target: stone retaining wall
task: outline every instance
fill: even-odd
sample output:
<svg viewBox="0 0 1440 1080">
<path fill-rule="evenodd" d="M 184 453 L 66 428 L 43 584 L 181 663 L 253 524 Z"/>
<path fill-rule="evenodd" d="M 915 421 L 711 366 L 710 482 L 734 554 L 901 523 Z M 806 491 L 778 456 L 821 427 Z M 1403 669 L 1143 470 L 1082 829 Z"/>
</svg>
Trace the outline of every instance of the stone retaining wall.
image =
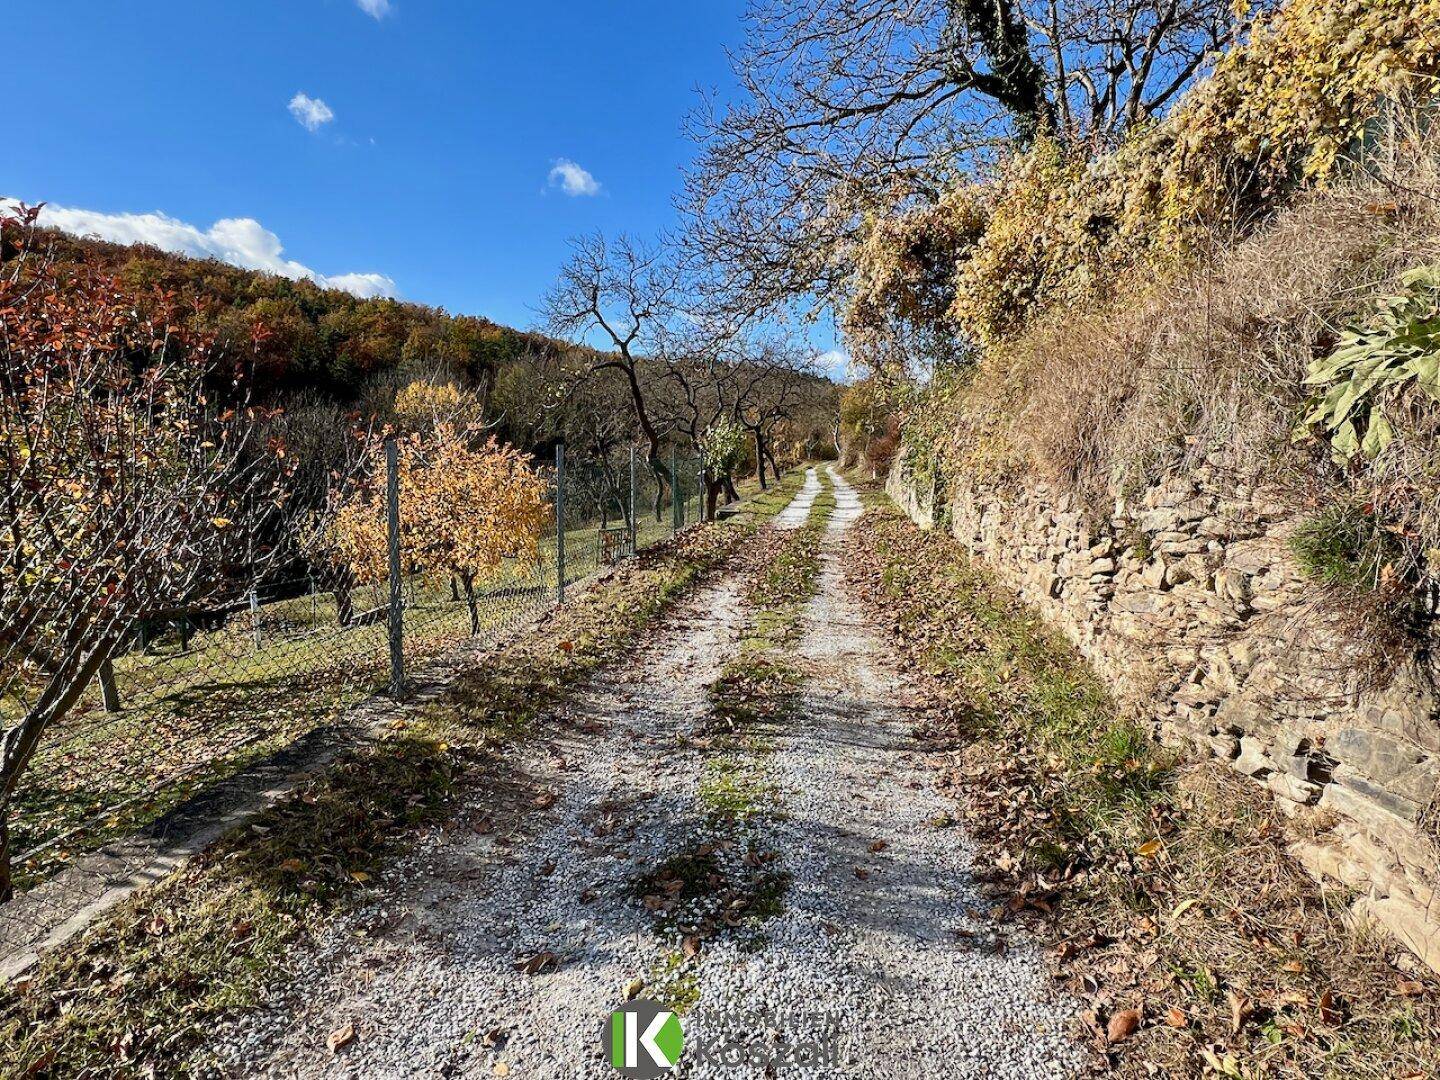
<svg viewBox="0 0 1440 1080">
<path fill-rule="evenodd" d="M 1161 740 L 1200 747 L 1274 792 L 1283 807 L 1306 818 L 1318 838 L 1296 843 L 1292 851 L 1315 876 L 1353 888 L 1357 912 L 1386 926 L 1429 965 L 1440 971 L 1440 905 L 1437 900 L 1436 792 L 1440 774 L 1440 704 L 1434 666 L 1411 665 L 1374 690 L 1359 685 L 1352 639 L 1330 624 L 1333 616 L 1292 562 L 1287 541 L 1298 520 L 1279 503 L 1206 467 L 1150 488 L 1098 527 L 1088 523 L 1070 496 L 1040 485 L 1013 495 L 960 484 L 943 493 L 909 475 L 901 453 L 888 478 L 887 492 L 922 528 L 945 524 L 964 545 L 1069 637 L 1120 697 L 1152 716 Z"/>
</svg>

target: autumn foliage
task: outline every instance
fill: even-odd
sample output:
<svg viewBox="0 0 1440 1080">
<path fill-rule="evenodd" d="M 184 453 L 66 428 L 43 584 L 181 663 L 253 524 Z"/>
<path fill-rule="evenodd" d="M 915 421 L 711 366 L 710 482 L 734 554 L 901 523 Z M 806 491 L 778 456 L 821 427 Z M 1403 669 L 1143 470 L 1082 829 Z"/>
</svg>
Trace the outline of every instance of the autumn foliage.
<svg viewBox="0 0 1440 1080">
<path fill-rule="evenodd" d="M 1106 299 L 1129 284 L 1181 269 L 1217 239 L 1238 237 L 1262 224 L 1297 190 L 1332 181 L 1345 155 L 1363 153 L 1365 139 L 1390 102 L 1433 99 L 1440 82 L 1440 2 L 1430 0 L 1292 0 L 1257 22 L 1246 40 L 1226 53 L 1164 120 L 1135 129 L 1114 149 L 1096 156 L 1089 148 L 1046 138 L 1003 161 L 990 182 L 958 185 L 928 206 L 874 219 L 857 249 L 847 330 L 859 356 L 882 363 L 892 358 L 897 330 L 910 350 L 926 347 L 926 333 L 940 333 L 953 357 L 958 339 L 988 347 L 1004 341 L 1046 313 Z"/>
<path fill-rule="evenodd" d="M 257 411 L 243 407 L 245 366 L 219 362 L 211 336 L 187 329 L 195 309 L 183 296 L 162 288 L 133 289 L 102 273 L 61 271 L 35 238 L 33 210 L 16 215 L 0 217 L 5 259 L 0 277 L 0 645 L 0 814 L 47 729 L 71 708 L 137 622 L 175 610 L 221 604 L 237 587 L 235 568 L 263 565 L 271 523 L 286 510 L 287 459 Z M 9 891 L 0 824 L 0 898 Z"/>
<path fill-rule="evenodd" d="M 477 439 L 470 431 L 442 422 L 427 433 L 407 436 L 399 442 L 399 493 L 400 541 L 406 569 L 439 584 L 454 578 L 464 588 L 474 632 L 480 629 L 475 586 L 497 575 L 508 560 L 535 561 L 549 515 L 548 486 L 522 453 L 491 438 Z M 367 482 L 342 496 L 322 539 L 333 562 L 351 573 L 360 584 L 383 581 L 389 572 L 385 477 L 383 466 Z"/>
</svg>

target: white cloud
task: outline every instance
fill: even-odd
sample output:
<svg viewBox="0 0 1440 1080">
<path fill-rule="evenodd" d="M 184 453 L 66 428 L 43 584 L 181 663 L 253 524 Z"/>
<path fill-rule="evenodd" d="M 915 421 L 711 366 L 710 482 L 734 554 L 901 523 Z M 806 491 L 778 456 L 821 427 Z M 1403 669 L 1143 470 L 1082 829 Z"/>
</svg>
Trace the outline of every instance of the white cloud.
<svg viewBox="0 0 1440 1080">
<path fill-rule="evenodd" d="M 332 276 L 320 274 L 301 263 L 285 257 L 279 237 L 252 218 L 228 218 L 215 222 L 207 231 L 162 213 L 116 214 L 46 205 L 41 212 L 39 224 L 81 236 L 91 236 L 122 244 L 145 243 L 170 252 L 217 259 L 244 268 L 268 272 L 291 279 L 309 278 L 323 287 L 343 290 L 363 298 L 398 295 L 394 280 L 382 274 L 353 272 Z"/>
<path fill-rule="evenodd" d="M 325 101 L 318 98 L 312 98 L 304 92 L 297 92 L 288 104 L 289 111 L 296 121 L 313 133 L 325 124 L 334 120 L 335 114 Z"/>
<path fill-rule="evenodd" d="M 364 12 L 378 21 L 392 11 L 390 0 L 356 0 L 357 6 Z"/>
<path fill-rule="evenodd" d="M 832 349 L 817 355 L 816 360 L 823 373 L 835 382 L 844 383 L 849 381 L 853 375 L 853 364 L 850 356 L 842 350 Z"/>
<path fill-rule="evenodd" d="M 601 186 L 587 170 L 569 159 L 559 158 L 551 169 L 549 175 L 549 185 L 553 188 L 559 187 L 567 196 L 593 196 L 599 193 Z"/>
</svg>

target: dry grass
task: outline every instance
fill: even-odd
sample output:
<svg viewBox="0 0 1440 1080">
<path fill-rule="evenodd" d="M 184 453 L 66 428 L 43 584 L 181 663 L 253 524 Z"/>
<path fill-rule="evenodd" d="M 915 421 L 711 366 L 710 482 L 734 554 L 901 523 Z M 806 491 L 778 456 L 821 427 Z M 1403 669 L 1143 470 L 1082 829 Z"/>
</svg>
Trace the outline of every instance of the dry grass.
<svg viewBox="0 0 1440 1080">
<path fill-rule="evenodd" d="M 1440 982 L 1391 939 L 1351 922 L 1345 890 L 1321 888 L 1287 853 L 1296 832 L 1267 793 L 1213 761 L 1177 761 L 1143 736 L 1105 694 L 1072 649 L 969 560 L 956 542 L 942 533 L 921 533 L 891 511 L 865 516 L 850 540 L 850 580 L 895 637 L 928 702 L 927 736 L 953 750 L 945 780 L 983 846 L 977 860 L 1003 916 L 1027 920 L 1049 939 L 1055 974 L 1085 1006 L 1085 1034 L 1100 1064 L 1127 1076 L 1334 1077 L 1429 1077 L 1440 1068 Z M 1124 1036 L 1110 1022 L 1134 1009 L 1137 1029 Z"/>
<path fill-rule="evenodd" d="M 1165 471 L 1204 459 L 1233 470 L 1237 480 L 1271 482 L 1291 490 L 1299 505 L 1324 503 L 1339 493 L 1375 502 L 1429 546 L 1440 546 L 1440 468 L 1436 465 L 1440 410 L 1420 396 L 1394 404 L 1401 437 L 1373 466 L 1338 471 L 1316 445 L 1292 450 L 1291 437 L 1305 394 L 1301 381 L 1310 362 L 1330 349 L 1341 326 L 1393 292 L 1401 272 L 1440 259 L 1440 180 L 1434 149 L 1415 133 L 1390 140 L 1388 155 L 1377 154 L 1342 185 L 1306 196 L 1263 230 L 1236 245 L 1219 236 L 1203 265 L 1176 279 L 1131 283 L 1114 303 L 1094 312 L 1061 311 L 991 354 L 954 401 L 952 460 L 995 479 L 1025 474 L 1059 482 L 1077 493 L 1097 517 L 1107 517 L 1116 496 L 1138 491 Z"/>
</svg>

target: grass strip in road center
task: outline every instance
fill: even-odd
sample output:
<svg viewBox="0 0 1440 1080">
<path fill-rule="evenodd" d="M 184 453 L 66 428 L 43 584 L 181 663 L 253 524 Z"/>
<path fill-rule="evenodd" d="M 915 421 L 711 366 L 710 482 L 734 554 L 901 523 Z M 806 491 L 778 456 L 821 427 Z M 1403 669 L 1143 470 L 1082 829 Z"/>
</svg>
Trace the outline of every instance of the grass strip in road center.
<svg viewBox="0 0 1440 1080">
<path fill-rule="evenodd" d="M 764 942 L 763 924 L 782 912 L 789 881 L 781 853 L 766 847 L 763 823 L 783 811 L 781 796 L 770 774 L 768 760 L 773 744 L 797 710 L 803 674 L 793 654 L 806 606 L 818 588 L 823 527 L 834 504 L 827 480 L 806 524 L 797 530 L 761 532 L 746 554 L 744 597 L 748 619 L 736 651 L 708 689 L 712 708 L 706 730 L 698 741 L 705 755 L 696 795 L 705 819 L 699 837 L 635 879 L 634 895 L 657 919 L 659 931 L 673 943 L 650 976 L 650 992 L 679 1013 L 696 1004 L 696 965 L 705 943 L 719 935 L 736 936 L 747 949 Z"/>
<path fill-rule="evenodd" d="M 753 530 L 724 525 L 695 528 L 623 565 L 612 577 L 585 588 L 537 630 L 489 657 L 438 704 L 416 709 L 384 739 L 354 750 L 245 829 L 226 838 L 161 884 L 124 902 L 84 934 L 46 957 L 29 977 L 0 994 L 0 1076 L 185 1076 L 202 1068 L 205 1036 L 229 1013 L 255 1005 L 282 971 L 287 952 L 304 947 L 326 920 L 355 902 L 371 879 L 410 840 L 413 828 L 446 820 L 462 788 L 485 782 L 496 750 L 522 733 L 574 683 L 631 648 L 639 635 L 706 574 L 720 567 Z"/>
</svg>

